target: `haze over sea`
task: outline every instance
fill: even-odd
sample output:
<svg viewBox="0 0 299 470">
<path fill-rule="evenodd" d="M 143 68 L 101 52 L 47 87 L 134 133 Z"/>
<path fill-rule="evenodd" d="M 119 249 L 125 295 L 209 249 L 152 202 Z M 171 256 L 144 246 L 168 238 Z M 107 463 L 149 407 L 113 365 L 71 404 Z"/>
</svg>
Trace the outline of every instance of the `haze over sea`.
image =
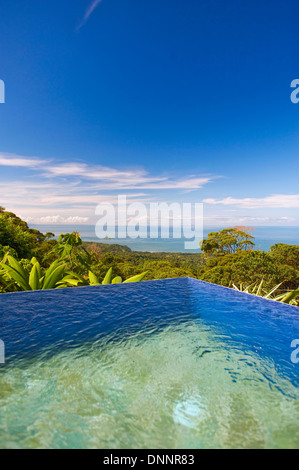
<svg viewBox="0 0 299 470">
<path fill-rule="evenodd" d="M 57 238 L 60 233 L 69 233 L 76 231 L 80 233 L 82 240 L 90 242 L 98 242 L 110 244 L 115 244 L 126 245 L 135 251 L 162 252 L 184 252 L 189 253 L 196 252 L 200 252 L 200 249 L 196 250 L 185 250 L 184 246 L 184 242 L 189 240 L 182 238 L 181 239 L 173 238 L 166 239 L 160 238 L 156 239 L 148 238 L 144 239 L 118 238 L 106 240 L 97 238 L 94 225 L 30 225 L 31 228 L 39 229 L 42 233 L 53 232 Z M 281 227 L 283 226 L 258 226 L 249 232 L 255 239 L 255 249 L 269 251 L 271 245 L 278 243 L 282 243 L 294 245 L 299 245 L 299 226 Z M 205 227 L 203 231 L 204 239 L 209 232 L 221 230 L 224 227 Z"/>
</svg>

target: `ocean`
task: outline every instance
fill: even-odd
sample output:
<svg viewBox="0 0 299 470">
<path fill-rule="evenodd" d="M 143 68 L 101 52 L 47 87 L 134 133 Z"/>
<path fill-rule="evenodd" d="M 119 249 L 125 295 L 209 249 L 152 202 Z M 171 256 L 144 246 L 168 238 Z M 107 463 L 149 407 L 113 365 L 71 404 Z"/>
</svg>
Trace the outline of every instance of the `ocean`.
<svg viewBox="0 0 299 470">
<path fill-rule="evenodd" d="M 57 237 L 62 233 L 69 233 L 76 231 L 80 233 L 82 240 L 92 242 L 98 242 L 112 244 L 126 245 L 134 251 L 159 252 L 183 252 L 190 253 L 195 252 L 200 252 L 200 249 L 185 250 L 184 242 L 189 240 L 183 238 L 179 239 L 175 238 L 161 238 L 153 239 L 149 238 L 143 239 L 139 238 L 135 239 L 127 238 L 106 240 L 97 238 L 94 225 L 34 225 L 30 224 L 30 227 L 37 229 L 43 233 L 52 232 Z M 287 227 L 277 226 L 260 226 L 249 232 L 255 239 L 255 249 L 269 251 L 270 247 L 277 243 L 283 243 L 295 245 L 299 245 L 299 226 L 291 226 Z M 209 232 L 221 230 L 224 227 L 205 227 L 203 233 L 205 239 Z"/>
</svg>

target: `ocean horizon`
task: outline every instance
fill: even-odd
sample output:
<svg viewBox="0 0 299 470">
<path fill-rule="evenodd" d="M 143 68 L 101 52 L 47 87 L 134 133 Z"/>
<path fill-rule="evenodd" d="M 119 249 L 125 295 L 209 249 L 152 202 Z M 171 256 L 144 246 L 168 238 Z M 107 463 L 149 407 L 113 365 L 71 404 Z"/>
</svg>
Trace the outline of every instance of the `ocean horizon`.
<svg viewBox="0 0 299 470">
<path fill-rule="evenodd" d="M 29 224 L 30 228 L 38 229 L 42 233 L 53 232 L 56 238 L 62 233 L 70 233 L 75 231 L 79 232 L 83 241 L 113 244 L 126 245 L 133 251 L 156 252 L 169 252 L 192 253 L 199 253 L 201 249 L 184 249 L 184 241 L 190 241 L 190 239 L 184 238 L 179 239 L 170 237 L 171 238 L 142 238 L 132 239 L 128 237 L 124 238 L 105 239 L 101 239 L 96 236 L 95 229 L 95 225 L 78 225 L 72 224 L 58 225 L 43 225 Z M 258 250 L 269 251 L 270 247 L 277 243 L 283 243 L 293 245 L 299 245 L 299 226 L 291 226 L 287 227 L 277 226 L 257 226 L 248 232 L 255 237 L 254 241 L 255 245 L 254 249 Z M 204 238 L 212 231 L 218 231 L 224 227 L 206 226 L 203 231 Z"/>
</svg>

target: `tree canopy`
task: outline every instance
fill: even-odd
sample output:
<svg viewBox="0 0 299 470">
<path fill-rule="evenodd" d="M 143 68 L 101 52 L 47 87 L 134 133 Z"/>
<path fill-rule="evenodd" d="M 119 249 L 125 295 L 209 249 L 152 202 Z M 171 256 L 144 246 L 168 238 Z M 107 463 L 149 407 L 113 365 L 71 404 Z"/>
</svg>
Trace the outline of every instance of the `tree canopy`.
<svg viewBox="0 0 299 470">
<path fill-rule="evenodd" d="M 30 229 L 25 221 L 24 221 L 13 213 L 7 211 L 0 205 L 0 246 L 8 246 L 14 250 L 19 257 L 31 257 L 34 249 L 38 246 L 40 242 L 47 240 L 52 234 L 49 233 L 45 235 L 35 229 Z"/>
<path fill-rule="evenodd" d="M 209 232 L 207 239 L 204 239 L 201 244 L 201 249 L 205 255 L 212 256 L 217 256 L 221 254 L 230 254 L 239 252 L 245 250 L 252 249 L 255 245 L 253 241 L 254 237 L 244 231 L 233 228 L 229 228 L 216 232 Z"/>
</svg>

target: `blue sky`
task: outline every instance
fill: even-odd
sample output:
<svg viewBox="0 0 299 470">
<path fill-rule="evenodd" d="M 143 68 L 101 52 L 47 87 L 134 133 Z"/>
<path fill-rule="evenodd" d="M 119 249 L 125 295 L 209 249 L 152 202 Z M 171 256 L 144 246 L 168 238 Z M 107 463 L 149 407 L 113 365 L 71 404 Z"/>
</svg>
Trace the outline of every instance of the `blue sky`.
<svg viewBox="0 0 299 470">
<path fill-rule="evenodd" d="M 152 0 L 148 2 L 137 0 L 53 0 L 47 3 L 36 0 L 2 0 L 0 7 L 0 79 L 5 81 L 6 103 L 0 105 L 0 204 L 33 223 L 95 223 L 95 205 L 101 202 L 114 202 L 118 194 L 126 194 L 131 201 L 204 202 L 205 224 L 210 225 L 299 225 L 299 105 L 291 102 L 291 81 L 299 77 L 298 54 L 298 0 L 277 1 L 197 0 Z"/>
</svg>

